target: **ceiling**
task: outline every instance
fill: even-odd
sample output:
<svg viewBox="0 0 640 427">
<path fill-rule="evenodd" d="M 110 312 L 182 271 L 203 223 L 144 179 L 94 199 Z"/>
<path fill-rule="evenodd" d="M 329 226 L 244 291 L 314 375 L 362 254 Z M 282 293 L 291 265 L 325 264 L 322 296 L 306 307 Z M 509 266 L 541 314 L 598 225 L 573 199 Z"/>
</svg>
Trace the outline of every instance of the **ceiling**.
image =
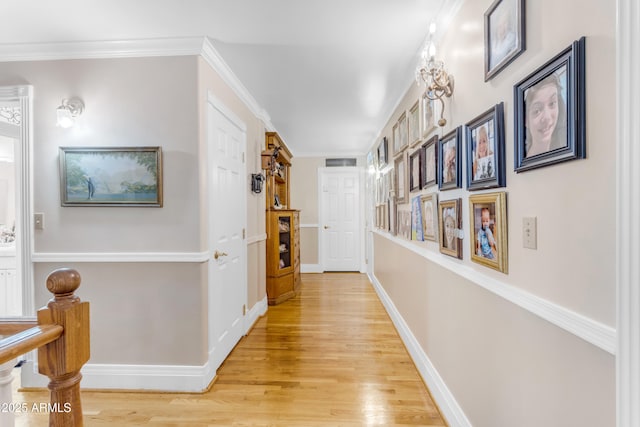
<svg viewBox="0 0 640 427">
<path fill-rule="evenodd" d="M 3 23 L 0 27 L 0 47 L 17 44 L 88 41 L 102 41 L 201 36 L 208 36 L 224 60 L 255 99 L 271 118 L 271 122 L 295 156 L 348 156 L 364 154 L 371 146 L 399 101 L 414 80 L 414 72 L 430 21 L 444 22 L 457 0 L 111 0 L 14 0 L 4 0 L 0 6 Z"/>
</svg>

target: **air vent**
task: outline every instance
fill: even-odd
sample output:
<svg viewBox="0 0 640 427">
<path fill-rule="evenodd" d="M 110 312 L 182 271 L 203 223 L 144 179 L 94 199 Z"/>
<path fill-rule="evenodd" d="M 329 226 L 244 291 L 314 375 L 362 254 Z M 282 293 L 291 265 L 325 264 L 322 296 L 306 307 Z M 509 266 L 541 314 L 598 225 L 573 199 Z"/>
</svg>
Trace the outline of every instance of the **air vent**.
<svg viewBox="0 0 640 427">
<path fill-rule="evenodd" d="M 356 159 L 354 158 L 327 158 L 325 162 L 326 167 L 343 167 L 356 166 Z"/>
</svg>

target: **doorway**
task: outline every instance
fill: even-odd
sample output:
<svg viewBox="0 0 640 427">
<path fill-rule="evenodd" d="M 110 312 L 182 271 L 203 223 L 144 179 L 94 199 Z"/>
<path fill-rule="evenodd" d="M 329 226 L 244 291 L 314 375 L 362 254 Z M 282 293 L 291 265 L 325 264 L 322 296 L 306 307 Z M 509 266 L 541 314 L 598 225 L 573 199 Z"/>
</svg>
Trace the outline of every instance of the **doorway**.
<svg viewBox="0 0 640 427">
<path fill-rule="evenodd" d="M 0 318 L 8 319 L 34 315 L 31 251 L 32 238 L 30 180 L 31 146 L 30 125 L 32 90 L 31 86 L 0 87 Z"/>
<path fill-rule="evenodd" d="M 362 168 L 348 167 L 333 167 L 318 169 L 320 229 L 320 261 L 323 271 L 362 271 L 362 258 L 363 234 L 361 229 L 363 210 L 361 196 Z"/>
<path fill-rule="evenodd" d="M 247 252 L 245 236 L 246 222 L 246 175 L 244 159 L 246 148 L 246 128 L 243 122 L 239 119 L 210 93 L 207 102 L 208 196 L 209 263 L 208 274 L 208 330 L 209 352 L 213 368 L 218 368 L 245 333 L 245 319 L 247 296 Z"/>
</svg>

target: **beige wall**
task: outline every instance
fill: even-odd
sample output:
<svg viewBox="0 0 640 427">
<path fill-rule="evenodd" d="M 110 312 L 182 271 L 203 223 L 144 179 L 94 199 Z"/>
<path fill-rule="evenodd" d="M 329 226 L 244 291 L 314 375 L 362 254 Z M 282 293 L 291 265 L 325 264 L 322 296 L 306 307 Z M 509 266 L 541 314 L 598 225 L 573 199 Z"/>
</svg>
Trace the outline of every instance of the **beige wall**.
<svg viewBox="0 0 640 427">
<path fill-rule="evenodd" d="M 295 157 L 292 162 L 291 175 L 291 186 L 290 186 L 292 205 L 295 209 L 301 209 L 300 218 L 302 226 L 300 235 L 301 257 L 301 265 L 315 265 L 319 263 L 319 236 L 318 223 L 319 219 L 318 192 L 318 168 L 325 168 L 325 161 L 327 157 Z M 359 167 L 364 165 L 365 161 L 364 157 L 361 156 L 356 158 L 356 163 Z"/>
<path fill-rule="evenodd" d="M 615 1 L 579 0 L 526 2 L 527 50 L 493 79 L 484 83 L 483 58 L 483 14 L 493 1 L 466 0 L 438 45 L 448 71 L 455 76 L 454 96 L 446 102 L 447 127 L 438 131 L 440 136 L 469 121 L 502 100 L 505 106 L 506 144 L 506 189 L 490 190 L 507 192 L 509 274 L 503 274 L 470 261 L 468 198 L 473 193 L 463 189 L 439 192 L 440 200 L 463 199 L 463 259 L 460 264 L 516 290 L 522 290 L 608 326 L 615 327 L 615 218 L 615 152 L 612 133 L 615 120 L 615 41 Z M 613 426 L 615 415 L 615 357 L 566 332 L 527 311 L 480 288 L 439 263 L 438 259 L 452 260 L 439 252 L 437 242 L 413 243 L 434 253 L 433 262 L 411 253 L 383 235 L 374 236 L 375 274 L 474 426 L 500 427 L 550 425 Z M 512 86 L 582 36 L 586 36 L 586 82 L 587 158 L 517 174 L 513 172 L 514 111 Z M 392 139 L 392 126 L 402 112 L 408 110 L 421 93 L 413 84 L 380 135 Z M 522 219 L 530 216 L 537 217 L 538 250 L 523 249 Z"/>
<path fill-rule="evenodd" d="M 35 232 L 34 253 L 55 253 L 73 259 L 73 253 L 185 253 L 198 253 L 208 249 L 205 215 L 206 199 L 206 162 L 201 150 L 206 144 L 205 100 L 208 89 L 247 125 L 247 174 L 259 171 L 259 153 L 264 143 L 264 126 L 199 56 L 18 62 L 0 64 L 0 85 L 33 84 L 34 166 L 34 211 L 45 214 L 45 230 Z M 92 304 L 92 343 L 91 363 L 111 364 L 203 366 L 208 359 L 207 334 L 207 263 L 83 262 L 65 261 L 60 263 L 37 262 L 34 267 L 36 307 L 43 306 L 50 297 L 43 285 L 47 274 L 57 267 L 77 268 L 84 279 L 78 295 Z M 59 197 L 58 146 L 139 146 L 143 145 L 162 146 L 164 207 L 158 208 L 61 207 Z M 265 298 L 264 241 L 264 196 L 251 194 L 247 189 L 247 238 L 253 242 L 248 249 L 248 309 Z M 62 99 L 79 95 L 87 107 L 74 129 L 62 129 L 55 126 L 55 110 Z"/>
<path fill-rule="evenodd" d="M 43 61 L 0 63 L 0 85 L 30 84 L 34 86 L 33 107 L 33 188 L 34 210 L 45 214 L 45 229 L 34 233 L 34 252 L 64 254 L 82 253 L 157 252 L 199 252 L 198 195 L 198 123 L 196 93 L 196 57 L 191 57 L 147 58 Z M 206 271 L 202 271 L 199 264 L 119 263 L 79 263 L 64 261 L 57 263 L 38 263 L 34 264 L 35 306 L 40 308 L 50 297 L 44 287 L 44 279 L 54 268 L 71 266 L 78 269 L 84 279 L 78 295 L 92 303 L 92 363 L 125 364 L 172 364 L 201 365 L 207 360 L 206 339 L 206 308 L 199 302 L 206 299 Z M 163 184 L 164 206 L 159 208 L 60 207 L 58 146 L 157 146 L 163 149 Z M 83 99 L 86 109 L 73 128 L 63 129 L 55 126 L 55 111 L 62 99 L 77 96 Z"/>
<path fill-rule="evenodd" d="M 325 157 L 295 157 L 292 162 L 291 173 L 291 183 L 290 188 L 292 204 L 293 208 L 300 209 L 300 219 L 302 227 L 300 233 L 300 256 L 302 265 L 310 264 L 315 265 L 319 263 L 318 248 L 319 243 L 318 238 L 318 222 L 319 218 L 318 211 L 318 169 L 325 166 Z"/>
<path fill-rule="evenodd" d="M 375 235 L 375 274 L 411 329 L 413 333 L 474 427 L 615 426 L 615 360 L 614 356 L 551 324 L 446 269 L 379 235 Z"/>
<path fill-rule="evenodd" d="M 200 147 L 200 166 L 202 187 L 200 196 L 203 200 L 207 198 L 206 179 L 206 158 L 207 134 L 206 129 L 207 95 L 209 91 L 240 119 L 246 126 L 246 155 L 247 187 L 251 184 L 249 180 L 251 173 L 261 173 L 261 167 L 260 154 L 265 145 L 265 124 L 255 116 L 243 102 L 202 57 L 198 57 L 198 102 L 200 117 L 199 135 Z M 257 194 L 247 191 L 247 239 L 256 242 L 249 245 L 248 254 L 248 288 L 247 292 L 249 309 L 266 297 L 266 273 L 265 267 L 266 245 L 264 240 L 266 236 L 265 208 L 264 192 Z M 201 233 L 201 247 L 207 247 L 208 214 L 205 206 L 201 206 L 200 217 Z"/>
</svg>

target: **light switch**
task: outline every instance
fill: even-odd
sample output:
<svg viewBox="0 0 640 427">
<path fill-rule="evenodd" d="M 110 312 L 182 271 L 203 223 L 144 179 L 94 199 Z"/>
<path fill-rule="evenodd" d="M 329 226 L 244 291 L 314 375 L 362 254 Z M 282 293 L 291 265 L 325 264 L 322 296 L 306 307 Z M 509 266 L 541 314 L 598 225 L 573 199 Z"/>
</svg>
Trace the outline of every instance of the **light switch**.
<svg viewBox="0 0 640 427">
<path fill-rule="evenodd" d="M 523 248 L 537 249 L 537 224 L 536 217 L 523 217 Z"/>
<path fill-rule="evenodd" d="M 39 230 L 43 230 L 44 228 L 44 214 L 42 213 L 35 213 L 34 216 L 34 229 Z"/>
</svg>

